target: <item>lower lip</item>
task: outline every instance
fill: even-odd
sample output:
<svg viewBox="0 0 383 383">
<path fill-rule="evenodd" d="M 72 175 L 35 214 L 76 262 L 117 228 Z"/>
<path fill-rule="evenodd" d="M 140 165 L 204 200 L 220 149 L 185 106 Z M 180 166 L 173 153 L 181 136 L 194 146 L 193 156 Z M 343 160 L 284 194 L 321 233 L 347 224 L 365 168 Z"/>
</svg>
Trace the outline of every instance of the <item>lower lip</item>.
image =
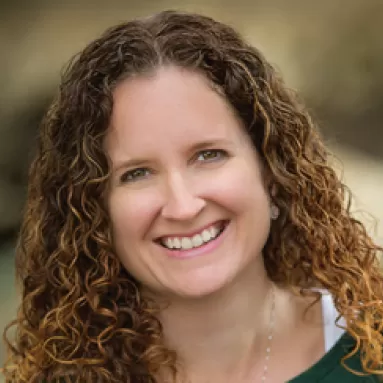
<svg viewBox="0 0 383 383">
<path fill-rule="evenodd" d="M 206 255 L 211 252 L 215 250 L 222 242 L 227 235 L 230 224 L 228 223 L 225 227 L 223 232 L 219 236 L 213 240 L 199 247 L 185 250 L 172 250 L 162 247 L 165 251 L 168 256 L 174 258 L 178 258 L 182 259 Z"/>
</svg>

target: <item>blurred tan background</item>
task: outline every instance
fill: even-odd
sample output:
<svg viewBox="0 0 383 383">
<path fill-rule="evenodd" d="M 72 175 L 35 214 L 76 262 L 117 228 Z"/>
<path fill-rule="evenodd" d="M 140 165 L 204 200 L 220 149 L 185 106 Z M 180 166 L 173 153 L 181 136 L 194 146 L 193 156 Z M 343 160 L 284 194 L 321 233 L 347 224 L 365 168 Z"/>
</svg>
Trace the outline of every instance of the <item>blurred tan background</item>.
<svg viewBox="0 0 383 383">
<path fill-rule="evenodd" d="M 15 313 L 16 297 L 13 274 L 13 247 L 25 195 L 26 172 L 33 147 L 38 123 L 58 84 L 61 69 L 70 58 L 110 25 L 135 17 L 143 16 L 169 8 L 201 12 L 233 25 L 251 42 L 263 51 L 266 56 L 283 74 L 289 86 L 298 89 L 312 110 L 330 147 L 338 159 L 336 166 L 355 195 L 354 211 L 364 220 L 375 239 L 383 245 L 383 75 L 383 0 L 235 0 L 196 0 L 192 1 L 148 0 L 135 1 L 131 0 L 82 0 L 71 3 L 54 0 L 15 0 L 0 4 L 0 265 L 0 330 Z M 373 220 L 362 211 L 370 212 L 380 224 L 374 229 Z M 5 355 L 0 345 L 0 366 Z"/>
</svg>

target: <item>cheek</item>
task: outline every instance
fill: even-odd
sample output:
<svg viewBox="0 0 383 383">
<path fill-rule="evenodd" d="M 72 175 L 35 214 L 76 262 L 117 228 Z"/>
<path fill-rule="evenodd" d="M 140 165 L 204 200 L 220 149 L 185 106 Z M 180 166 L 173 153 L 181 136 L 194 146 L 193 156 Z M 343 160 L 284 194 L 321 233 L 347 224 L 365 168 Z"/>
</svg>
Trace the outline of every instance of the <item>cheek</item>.
<svg viewBox="0 0 383 383">
<path fill-rule="evenodd" d="M 256 209 L 261 214 L 267 213 L 269 204 L 269 197 L 260 172 L 257 166 L 249 161 L 238 161 L 222 171 L 218 172 L 205 183 L 205 193 L 218 203 L 234 213 L 244 213 Z"/>
<path fill-rule="evenodd" d="M 158 200 L 153 193 L 148 193 L 144 191 L 128 191 L 122 187 L 120 189 L 111 193 L 109 200 L 109 212 L 111 219 L 115 241 L 119 242 L 129 238 L 130 241 L 144 238 L 158 210 Z"/>
</svg>

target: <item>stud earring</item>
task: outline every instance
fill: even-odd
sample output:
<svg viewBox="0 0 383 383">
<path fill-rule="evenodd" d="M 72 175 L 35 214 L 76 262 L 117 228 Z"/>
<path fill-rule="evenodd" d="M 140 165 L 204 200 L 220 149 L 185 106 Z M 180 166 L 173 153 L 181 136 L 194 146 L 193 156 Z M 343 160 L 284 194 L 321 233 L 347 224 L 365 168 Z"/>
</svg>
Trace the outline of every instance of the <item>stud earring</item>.
<svg viewBox="0 0 383 383">
<path fill-rule="evenodd" d="M 280 212 L 278 206 L 274 205 L 276 204 L 271 204 L 270 211 L 270 215 L 272 220 L 276 220 L 279 216 Z"/>
</svg>

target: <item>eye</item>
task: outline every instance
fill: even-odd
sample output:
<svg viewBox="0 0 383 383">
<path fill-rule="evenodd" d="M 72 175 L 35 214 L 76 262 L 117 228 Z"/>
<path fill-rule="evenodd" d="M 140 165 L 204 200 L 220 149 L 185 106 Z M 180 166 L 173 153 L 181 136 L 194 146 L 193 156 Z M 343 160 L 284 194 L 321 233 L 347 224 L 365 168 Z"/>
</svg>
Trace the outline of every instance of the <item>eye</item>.
<svg viewBox="0 0 383 383">
<path fill-rule="evenodd" d="M 132 182 L 137 181 L 146 177 L 150 174 L 150 173 L 149 169 L 145 168 L 137 168 L 126 172 L 121 176 L 120 181 L 123 182 Z"/>
<path fill-rule="evenodd" d="M 210 162 L 219 160 L 227 157 L 227 153 L 223 150 L 219 149 L 208 149 L 210 150 L 205 150 L 198 153 L 197 157 L 197 161 L 206 162 Z"/>
</svg>

